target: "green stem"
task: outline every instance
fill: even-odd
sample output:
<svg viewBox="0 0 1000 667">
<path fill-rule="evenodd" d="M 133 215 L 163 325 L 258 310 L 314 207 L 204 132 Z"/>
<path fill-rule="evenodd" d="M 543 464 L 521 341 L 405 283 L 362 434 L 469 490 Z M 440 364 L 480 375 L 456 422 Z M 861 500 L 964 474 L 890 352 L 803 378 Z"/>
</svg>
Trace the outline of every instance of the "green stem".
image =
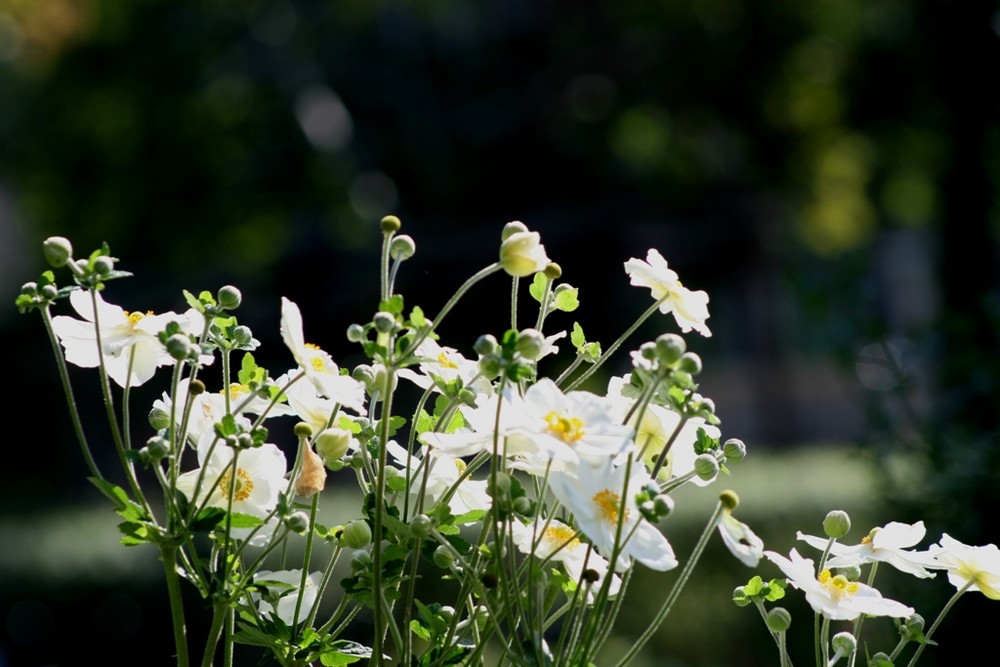
<svg viewBox="0 0 1000 667">
<path fill-rule="evenodd" d="M 162 545 L 161 553 L 168 593 L 177 657 L 177 667 L 189 667 L 190 662 L 189 658 L 182 596 L 176 558 L 176 547 L 169 545 Z"/>
<path fill-rule="evenodd" d="M 220 637 L 223 631 L 228 609 L 228 605 L 226 601 L 217 599 L 213 606 L 213 613 L 211 626 L 209 630 L 202 662 L 200 667 L 212 667 L 214 658 Z"/>
<path fill-rule="evenodd" d="M 974 580 L 969 580 L 960 588 L 956 592 L 948 601 L 942 609 L 938 616 L 932 624 L 930 628 L 924 636 L 925 641 L 920 644 L 906 667 L 914 667 L 921 654 L 930 641 L 931 637 L 946 615 L 962 595 L 975 583 Z"/>
</svg>

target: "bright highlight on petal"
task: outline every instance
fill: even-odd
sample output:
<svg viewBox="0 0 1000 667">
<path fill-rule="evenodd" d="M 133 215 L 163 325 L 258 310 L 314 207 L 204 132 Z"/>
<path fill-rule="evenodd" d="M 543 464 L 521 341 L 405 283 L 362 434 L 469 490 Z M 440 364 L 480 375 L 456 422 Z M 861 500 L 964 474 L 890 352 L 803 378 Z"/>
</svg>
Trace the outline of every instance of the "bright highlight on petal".
<svg viewBox="0 0 1000 667">
<path fill-rule="evenodd" d="M 672 313 L 684 333 L 694 330 L 706 337 L 712 336 L 705 321 L 709 318 L 708 305 L 709 298 L 706 292 L 689 290 L 682 285 L 676 272 L 669 268 L 667 262 L 657 250 L 649 249 L 646 261 L 633 258 L 625 262 L 625 269 L 630 278 L 630 284 L 649 288 L 654 299 L 661 302 L 659 309 L 662 314 Z"/>
</svg>

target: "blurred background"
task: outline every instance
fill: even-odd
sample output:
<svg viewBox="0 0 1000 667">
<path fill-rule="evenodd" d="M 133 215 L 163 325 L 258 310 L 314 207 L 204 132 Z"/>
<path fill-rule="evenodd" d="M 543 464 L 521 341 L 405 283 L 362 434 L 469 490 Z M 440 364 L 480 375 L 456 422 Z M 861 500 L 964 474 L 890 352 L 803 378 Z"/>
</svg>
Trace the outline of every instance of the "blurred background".
<svg viewBox="0 0 1000 667">
<path fill-rule="evenodd" d="M 729 485 L 741 494 L 740 515 L 778 552 L 795 546 L 795 530 L 818 535 L 827 510 L 847 509 L 854 519 L 853 540 L 889 521 L 926 521 L 928 546 L 944 532 L 971 545 L 1000 542 L 1000 261 L 1000 91 L 995 80 L 1000 22 L 997 2 L 925 0 L 683 0 L 667 1 L 470 0 L 0 0 L 0 294 L 0 330 L 8 376 L 5 455 L 0 467 L 0 667 L 71 664 L 86 655 L 114 665 L 169 665 L 172 646 L 156 552 L 118 546 L 114 515 L 91 486 L 69 423 L 49 344 L 38 316 L 20 317 L 12 304 L 21 286 L 44 270 L 40 242 L 49 235 L 67 236 L 81 255 L 105 242 L 133 278 L 112 283 L 106 298 L 130 310 L 183 310 L 181 293 L 238 284 L 245 298 L 238 315 L 262 342 L 260 364 L 281 372 L 291 364 L 277 330 L 281 295 L 301 305 L 308 338 L 348 367 L 360 359 L 343 334 L 349 323 L 368 321 L 377 306 L 378 219 L 397 214 L 418 247 L 396 283 L 408 302 L 433 315 L 466 277 L 496 259 L 501 226 L 516 218 L 538 232 L 566 282 L 580 289 L 581 310 L 551 317 L 555 329 L 580 321 L 589 339 L 609 344 L 650 304 L 648 291 L 629 287 L 622 263 L 657 247 L 688 287 L 709 292 L 712 338 L 689 336 L 689 346 L 704 358 L 701 392 L 715 401 L 724 436 L 744 439 L 750 455 L 706 494 L 695 494 L 665 529 L 683 560 L 720 490 Z M 699 574 L 644 655 L 642 665 L 752 666 L 777 664 L 772 644 L 755 611 L 732 606 L 730 592 L 754 574 L 713 543 Z M 443 326 L 442 335 L 468 355 L 478 334 L 502 332 L 507 322 L 509 281 L 479 285 Z M 998 603 L 970 593 L 957 606 L 920 662 L 929 666 L 996 629 Z M 674 574 L 636 582 L 609 656 L 638 636 Z M 928 584 L 883 573 L 885 589 L 932 619 L 954 589 L 940 576 Z M 794 593 L 788 603 L 800 619 L 794 656 L 810 664 L 811 623 Z M 671 319 L 652 318 L 628 347 L 677 329 Z M 84 400 L 98 404 L 93 373 L 73 373 Z M 590 384 L 596 390 L 629 367 L 624 355 Z M 779 573 L 765 562 L 757 571 L 767 579 Z M 159 396 L 138 392 L 136 407 Z"/>
</svg>

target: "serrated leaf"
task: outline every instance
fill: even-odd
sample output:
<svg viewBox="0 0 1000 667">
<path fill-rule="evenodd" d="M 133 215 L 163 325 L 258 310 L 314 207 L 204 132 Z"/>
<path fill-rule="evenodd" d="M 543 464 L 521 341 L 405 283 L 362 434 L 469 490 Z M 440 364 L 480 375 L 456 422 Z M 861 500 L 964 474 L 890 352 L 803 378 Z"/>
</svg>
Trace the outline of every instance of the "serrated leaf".
<svg viewBox="0 0 1000 667">
<path fill-rule="evenodd" d="M 543 272 L 539 272 L 534 274 L 532 282 L 529 288 L 529 294 L 537 301 L 541 303 L 547 286 L 550 280 L 545 276 Z"/>
<path fill-rule="evenodd" d="M 576 310 L 580 304 L 578 298 L 579 289 L 575 288 L 558 291 L 555 295 L 554 308 L 564 312 L 571 312 Z"/>
<path fill-rule="evenodd" d="M 410 629 L 413 634 L 425 641 L 430 641 L 430 630 L 417 620 L 415 619 L 410 622 Z"/>
<path fill-rule="evenodd" d="M 576 349 L 578 353 L 582 352 L 581 348 L 587 343 L 581 326 L 578 322 L 574 322 L 570 338 L 571 343 Z"/>
</svg>

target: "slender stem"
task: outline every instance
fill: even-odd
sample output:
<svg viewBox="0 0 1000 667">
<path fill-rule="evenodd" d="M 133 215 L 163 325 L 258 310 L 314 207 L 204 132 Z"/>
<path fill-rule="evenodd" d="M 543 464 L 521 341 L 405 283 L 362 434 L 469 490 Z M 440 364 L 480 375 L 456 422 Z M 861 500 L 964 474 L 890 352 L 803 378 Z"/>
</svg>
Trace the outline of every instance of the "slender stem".
<svg viewBox="0 0 1000 667">
<path fill-rule="evenodd" d="M 518 298 L 519 278 L 515 277 L 512 277 L 511 300 L 511 329 L 517 331 L 517 308 Z"/>
<path fill-rule="evenodd" d="M 383 552 L 383 528 L 385 507 L 387 454 L 387 447 L 390 437 L 390 420 L 392 413 L 392 392 L 395 370 L 392 366 L 385 366 L 382 406 L 380 421 L 379 461 L 376 467 L 376 478 L 372 558 L 373 562 L 374 580 L 373 592 L 374 598 L 374 642 L 372 660 L 374 665 L 382 665 L 384 636 L 391 618 L 388 618 L 383 604 L 384 598 L 384 583 L 381 576 Z"/>
<path fill-rule="evenodd" d="M 968 580 L 948 601 L 944 606 L 930 628 L 924 636 L 925 641 L 920 644 L 906 667 L 914 667 L 921 654 L 930 641 L 931 637 L 946 615 L 962 595 L 975 583 L 974 580 Z"/>
<path fill-rule="evenodd" d="M 615 667 L 623 667 L 631 662 L 642 648 L 657 631 L 670 612 L 680 593 L 690 577 L 699 559 L 716 527 L 724 508 L 720 501 L 708 522 L 693 550 L 691 555 L 663 604 L 652 621 L 648 624 L 646 629 L 620 660 L 616 663 Z"/>
<path fill-rule="evenodd" d="M 162 545 L 161 552 L 168 592 L 177 658 L 177 667 L 189 667 L 190 661 L 189 659 L 182 594 L 176 559 L 176 547 L 171 545 Z"/>
<path fill-rule="evenodd" d="M 228 604 L 225 600 L 217 599 L 213 606 L 213 613 L 211 625 L 206 641 L 206 645 L 202 660 L 201 667 L 212 667 L 219 640 L 224 628 L 226 618 L 228 609 Z"/>
</svg>

